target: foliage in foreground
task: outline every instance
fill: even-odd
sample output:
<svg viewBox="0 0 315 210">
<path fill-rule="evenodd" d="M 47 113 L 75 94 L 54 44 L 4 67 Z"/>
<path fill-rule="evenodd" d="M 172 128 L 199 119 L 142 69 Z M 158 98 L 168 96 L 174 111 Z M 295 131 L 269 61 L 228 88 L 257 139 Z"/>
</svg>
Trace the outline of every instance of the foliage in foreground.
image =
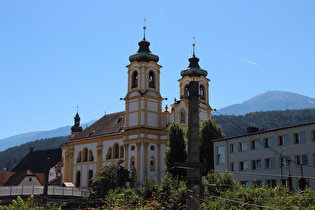
<svg viewBox="0 0 315 210">
<path fill-rule="evenodd" d="M 287 188 L 279 185 L 275 188 L 271 188 L 265 185 L 246 187 L 234 180 L 231 173 L 210 173 L 203 178 L 204 186 L 204 195 L 202 200 L 199 204 L 202 209 L 268 209 L 315 209 L 315 192 L 309 189 L 292 193 L 287 192 Z M 141 190 L 128 189 L 118 190 L 110 190 L 108 194 L 102 199 L 90 203 L 90 207 L 107 209 L 111 208 L 118 209 L 134 208 L 145 209 L 179 209 L 187 207 L 186 200 L 186 194 L 187 190 L 186 183 L 175 178 L 168 172 L 159 187 L 151 178 L 146 180 Z"/>
<path fill-rule="evenodd" d="M 32 195 L 25 201 L 19 196 L 18 195 L 17 199 L 12 201 L 12 203 L 6 206 L 0 206 L 0 209 L 3 210 L 23 209 L 61 209 L 64 205 L 65 207 L 65 203 L 52 202 L 42 203 L 36 202 L 34 195 Z"/>
</svg>

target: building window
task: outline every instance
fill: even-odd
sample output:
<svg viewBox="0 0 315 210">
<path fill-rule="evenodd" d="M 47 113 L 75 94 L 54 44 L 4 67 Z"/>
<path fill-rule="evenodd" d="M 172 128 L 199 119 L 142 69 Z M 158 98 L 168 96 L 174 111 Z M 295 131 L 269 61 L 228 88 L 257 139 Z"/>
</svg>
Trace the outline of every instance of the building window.
<svg viewBox="0 0 315 210">
<path fill-rule="evenodd" d="M 279 144 L 280 146 L 289 145 L 289 136 L 287 135 L 282 135 L 284 136 L 279 136 Z"/>
<path fill-rule="evenodd" d="M 217 164 L 224 164 L 225 162 L 225 147 L 223 146 L 219 146 L 221 147 L 217 147 Z"/>
<path fill-rule="evenodd" d="M 230 153 L 234 153 L 236 149 L 235 146 L 235 144 L 230 144 Z"/>
<path fill-rule="evenodd" d="M 266 185 L 273 188 L 276 187 L 276 180 L 266 180 Z"/>
<path fill-rule="evenodd" d="M 253 140 L 255 141 L 251 141 L 251 145 L 252 143 L 251 148 L 254 149 L 260 149 L 261 147 L 261 145 L 260 140 Z"/>
<path fill-rule="evenodd" d="M 134 151 L 135 150 L 135 146 L 133 144 L 130 149 L 132 151 Z"/>
<path fill-rule="evenodd" d="M 299 165 L 307 165 L 308 164 L 308 160 L 307 155 L 298 155 L 300 156 L 296 156 L 296 164 Z"/>
<path fill-rule="evenodd" d="M 253 160 L 252 163 L 252 168 L 253 170 L 260 169 L 261 169 L 261 160 Z"/>
<path fill-rule="evenodd" d="M 267 158 L 269 159 L 265 159 L 266 167 L 267 168 L 275 168 L 275 159 L 273 158 Z"/>
<path fill-rule="evenodd" d="M 29 182 L 32 182 L 32 178 L 29 178 Z"/>
<path fill-rule="evenodd" d="M 135 71 L 132 76 L 132 88 L 133 88 L 137 87 L 138 81 L 138 75 L 137 71 Z"/>
<path fill-rule="evenodd" d="M 80 163 L 81 161 L 81 153 L 82 155 L 81 151 L 79 151 L 78 156 L 76 160 L 77 163 Z"/>
<path fill-rule="evenodd" d="M 240 143 L 239 144 L 239 151 L 247 151 L 248 150 L 248 146 L 247 142 L 242 142 Z"/>
<path fill-rule="evenodd" d="M 185 92 L 185 97 L 188 97 L 189 95 L 189 85 L 186 85 L 184 90 Z"/>
<path fill-rule="evenodd" d="M 115 144 L 113 148 L 114 148 L 114 157 L 115 159 L 119 158 L 119 145 L 117 144 Z"/>
<path fill-rule="evenodd" d="M 88 150 L 89 149 L 85 148 L 83 150 L 83 162 L 87 162 L 88 160 Z"/>
<path fill-rule="evenodd" d="M 236 171 L 236 163 L 234 162 L 232 163 L 230 163 L 230 171 Z"/>
<path fill-rule="evenodd" d="M 154 73 L 151 71 L 150 70 L 149 77 L 149 87 L 154 88 L 155 88 L 155 84 Z"/>
<path fill-rule="evenodd" d="M 112 158 L 112 148 L 110 147 L 109 146 L 108 151 L 106 157 L 107 160 Z"/>
<path fill-rule="evenodd" d="M 262 185 L 262 181 L 260 180 L 255 180 L 255 179 L 252 181 L 252 185 L 255 187 L 260 187 Z"/>
<path fill-rule="evenodd" d="M 121 144 L 120 149 L 120 158 L 123 158 L 124 156 L 124 148 Z"/>
<path fill-rule="evenodd" d="M 289 167 L 290 165 L 290 158 L 288 157 L 282 157 L 281 159 L 280 157 L 280 162 L 282 167 Z"/>
<path fill-rule="evenodd" d="M 185 111 L 183 109 L 181 112 L 181 123 L 185 123 Z"/>
<path fill-rule="evenodd" d="M 155 158 L 152 156 L 151 155 L 150 162 L 150 171 L 155 171 Z"/>
<path fill-rule="evenodd" d="M 81 179 L 81 175 L 80 171 L 77 171 L 76 176 L 76 180 L 75 184 L 76 182 L 75 187 L 80 187 Z"/>
<path fill-rule="evenodd" d="M 151 151 L 155 151 L 155 146 L 151 145 L 150 148 Z"/>
<path fill-rule="evenodd" d="M 93 182 L 93 171 L 91 170 L 89 170 L 88 175 L 88 187 L 91 187 Z"/>
<path fill-rule="evenodd" d="M 130 159 L 130 171 L 134 170 L 135 168 L 135 158 L 133 155 Z"/>
<path fill-rule="evenodd" d="M 313 165 L 315 165 L 315 154 L 313 154 Z"/>
<path fill-rule="evenodd" d="M 315 141 L 315 131 L 312 131 L 312 141 Z"/>
<path fill-rule="evenodd" d="M 200 97 L 201 99 L 205 99 L 204 88 L 204 86 L 202 85 L 200 85 Z"/>
<path fill-rule="evenodd" d="M 302 143 L 306 142 L 306 137 L 305 133 L 298 133 L 294 134 L 295 139 L 295 143 Z"/>
<path fill-rule="evenodd" d="M 94 160 L 94 158 L 92 150 L 89 150 L 89 161 L 93 162 Z"/>
<path fill-rule="evenodd" d="M 249 187 L 249 181 L 240 181 L 240 184 L 245 186 L 248 187 Z"/>
<path fill-rule="evenodd" d="M 241 162 L 240 163 L 240 171 L 244 171 L 248 170 L 248 162 L 247 161 L 243 161 Z"/>
<path fill-rule="evenodd" d="M 265 147 L 274 147 L 274 138 L 272 137 L 268 138 L 266 138 L 265 141 Z"/>
</svg>

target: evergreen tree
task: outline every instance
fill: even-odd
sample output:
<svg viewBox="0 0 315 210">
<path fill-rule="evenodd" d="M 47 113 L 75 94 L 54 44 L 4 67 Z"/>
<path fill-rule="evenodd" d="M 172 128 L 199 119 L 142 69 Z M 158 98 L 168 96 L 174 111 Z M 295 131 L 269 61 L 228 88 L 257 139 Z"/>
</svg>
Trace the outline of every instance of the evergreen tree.
<svg viewBox="0 0 315 210">
<path fill-rule="evenodd" d="M 209 171 L 214 170 L 214 157 L 213 140 L 226 137 L 225 136 L 225 135 L 222 131 L 220 126 L 216 124 L 214 120 L 209 119 L 204 121 L 203 121 L 199 129 L 200 137 L 200 161 L 202 169 L 202 175 L 206 175 Z"/>
<path fill-rule="evenodd" d="M 129 171 L 125 169 L 120 165 L 123 162 L 119 161 L 115 161 L 102 167 L 99 172 L 98 172 L 94 178 L 92 188 L 93 186 L 94 193 L 99 196 L 104 196 L 110 189 L 114 190 L 118 188 L 122 188 L 125 187 L 125 183 L 129 181 L 130 181 L 129 175 Z"/>
<path fill-rule="evenodd" d="M 175 163 L 181 163 L 186 162 L 187 158 L 186 141 L 185 143 L 184 137 L 184 133 L 182 128 L 179 124 L 175 123 L 174 123 L 170 126 L 168 134 L 169 140 L 168 146 L 165 150 L 164 155 L 164 161 L 166 165 L 166 170 L 174 177 L 178 176 L 181 177 L 185 176 L 185 171 L 181 169 L 174 169 Z"/>
</svg>

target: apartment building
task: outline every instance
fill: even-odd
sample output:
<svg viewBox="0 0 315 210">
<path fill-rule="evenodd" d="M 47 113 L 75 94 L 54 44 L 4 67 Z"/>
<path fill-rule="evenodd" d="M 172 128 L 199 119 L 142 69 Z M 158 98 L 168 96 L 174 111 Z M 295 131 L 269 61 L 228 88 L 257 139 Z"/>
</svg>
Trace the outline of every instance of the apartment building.
<svg viewBox="0 0 315 210">
<path fill-rule="evenodd" d="M 280 184 L 281 180 L 285 181 L 288 177 L 290 171 L 292 178 L 292 182 L 293 188 L 301 188 L 303 187 L 299 180 L 300 177 L 304 177 L 310 187 L 315 191 L 315 122 L 311 122 L 292 126 L 269 130 L 260 131 L 256 128 L 248 128 L 248 133 L 243 135 L 215 140 L 214 143 L 215 165 L 215 171 L 232 171 L 235 179 L 241 183 L 247 186 L 254 184 L 264 184 L 273 187 Z"/>
</svg>

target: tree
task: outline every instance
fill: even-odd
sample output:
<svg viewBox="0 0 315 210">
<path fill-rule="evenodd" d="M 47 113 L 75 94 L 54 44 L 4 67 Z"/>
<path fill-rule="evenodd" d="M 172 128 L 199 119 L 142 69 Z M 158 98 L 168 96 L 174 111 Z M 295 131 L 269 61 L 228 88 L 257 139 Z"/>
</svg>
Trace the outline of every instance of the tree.
<svg viewBox="0 0 315 210">
<path fill-rule="evenodd" d="M 186 174 L 184 170 L 174 169 L 175 163 L 181 163 L 186 162 L 187 158 L 186 141 L 185 143 L 184 137 L 184 133 L 182 128 L 179 124 L 175 123 L 174 123 L 170 126 L 168 134 L 169 140 L 168 146 L 165 151 L 164 154 L 164 161 L 166 165 L 166 170 L 174 177 L 178 176 L 181 177 L 185 176 L 185 174 Z"/>
<path fill-rule="evenodd" d="M 129 181 L 130 180 L 129 175 L 129 171 L 124 168 L 120 165 L 123 161 L 115 161 L 102 167 L 99 172 L 98 172 L 94 178 L 92 186 L 95 194 L 98 195 L 102 196 L 112 189 L 114 190 L 118 188 L 122 188 L 125 187 L 125 183 Z"/>
<path fill-rule="evenodd" d="M 209 119 L 204 121 L 203 121 L 199 129 L 200 137 L 200 161 L 202 169 L 202 175 L 206 175 L 209 171 L 214 170 L 214 156 L 213 151 L 214 153 L 213 144 L 213 140 L 226 137 L 225 136 L 225 135 L 222 131 L 220 126 L 216 124 L 214 120 Z"/>
</svg>

